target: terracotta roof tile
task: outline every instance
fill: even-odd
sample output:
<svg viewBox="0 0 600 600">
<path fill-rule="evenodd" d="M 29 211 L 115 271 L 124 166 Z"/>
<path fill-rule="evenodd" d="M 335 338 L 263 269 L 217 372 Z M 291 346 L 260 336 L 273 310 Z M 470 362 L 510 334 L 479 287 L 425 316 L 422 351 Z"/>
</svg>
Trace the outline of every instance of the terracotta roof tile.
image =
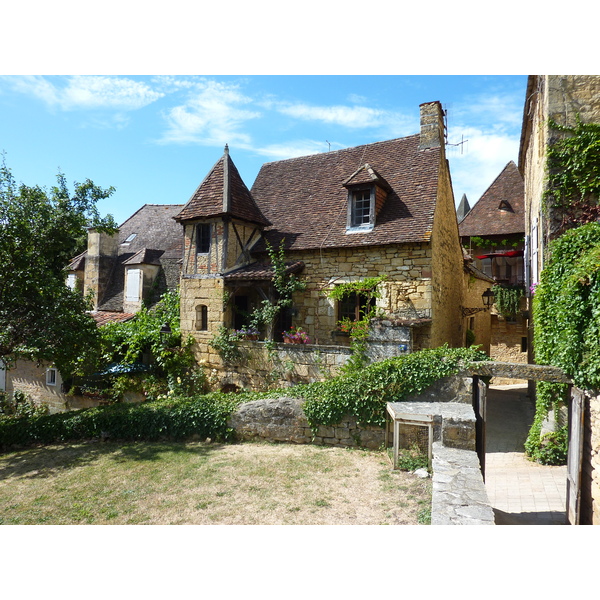
<svg viewBox="0 0 600 600">
<path fill-rule="evenodd" d="M 515 163 L 511 160 L 500 174 L 459 224 L 459 232 L 461 236 L 475 236 L 486 237 L 496 235 L 504 235 L 521 233 L 525 232 L 524 215 L 524 185 L 522 177 Z M 501 204 L 505 209 L 501 209 Z"/>
<path fill-rule="evenodd" d="M 115 261 L 110 282 L 101 300 L 99 310 L 114 312 L 122 310 L 126 264 L 160 264 L 164 274 L 154 292 L 154 297 L 148 300 L 151 304 L 167 289 L 174 289 L 179 284 L 179 268 L 177 264 L 183 254 L 183 229 L 181 224 L 176 222 L 174 218 L 181 210 L 184 205 L 162 205 L 146 204 L 120 225 L 118 255 Z"/>
<path fill-rule="evenodd" d="M 270 224 L 261 212 L 230 157 L 226 146 L 225 153 L 214 166 L 176 218 L 179 221 L 202 219 L 227 215 L 249 222 L 265 226 Z"/>
<path fill-rule="evenodd" d="M 256 263 L 237 269 L 225 275 L 225 280 L 269 280 L 273 279 L 274 273 L 274 269 L 271 264 L 261 263 Z M 297 261 L 286 263 L 286 273 L 288 274 L 300 272 L 304 267 L 304 263 L 301 261 Z"/>
<path fill-rule="evenodd" d="M 90 314 L 95 321 L 98 326 L 101 326 L 113 322 L 123 322 L 129 320 L 135 316 L 133 313 L 113 312 L 109 311 L 95 311 Z"/>
<path fill-rule="evenodd" d="M 252 194 L 265 217 L 274 225 L 266 231 L 267 239 L 276 245 L 285 237 L 287 247 L 293 249 L 313 249 L 327 247 L 344 247 L 429 241 L 431 232 L 436 201 L 440 155 L 439 148 L 425 151 L 418 151 L 420 135 L 370 144 L 342 150 L 264 164 L 252 188 Z M 367 163 L 391 188 L 384 205 L 377 217 L 374 230 L 364 233 L 346 233 L 348 192 L 343 184 Z"/>
</svg>

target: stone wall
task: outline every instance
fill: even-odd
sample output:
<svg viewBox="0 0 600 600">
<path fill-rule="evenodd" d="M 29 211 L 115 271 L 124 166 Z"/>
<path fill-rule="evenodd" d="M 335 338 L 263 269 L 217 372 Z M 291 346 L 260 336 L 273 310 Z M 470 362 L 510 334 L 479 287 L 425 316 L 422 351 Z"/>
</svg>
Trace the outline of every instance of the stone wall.
<svg viewBox="0 0 600 600">
<path fill-rule="evenodd" d="M 509 363 L 528 363 L 528 325 L 527 320 L 520 315 L 517 316 L 515 321 L 509 321 L 504 317 L 498 314 L 491 315 L 491 331 L 490 358 L 495 361 Z M 522 380 L 497 377 L 493 379 L 492 383 L 498 385 L 506 385 L 523 382 Z"/>
<path fill-rule="evenodd" d="M 400 344 L 409 344 L 409 352 L 430 347 L 431 287 L 431 249 L 428 243 L 418 244 L 295 252 L 286 254 L 286 260 L 292 261 L 301 260 L 306 264 L 301 277 L 307 289 L 294 295 L 292 325 L 305 329 L 314 345 L 322 346 L 321 352 L 328 355 L 330 346 L 344 346 L 349 348 L 350 339 L 338 332 L 337 323 L 339 317 L 336 302 L 327 297 L 327 291 L 341 283 L 385 275 L 388 279 L 380 284 L 381 295 L 376 304 L 386 316 L 397 320 L 422 319 L 421 323 L 413 328 L 410 335 L 405 327 L 397 326 L 392 339 L 380 339 L 379 350 L 372 350 L 374 358 L 396 355 Z M 251 373 L 245 364 L 233 368 L 224 364 L 218 353 L 210 344 L 222 325 L 233 327 L 232 309 L 224 306 L 224 298 L 237 290 L 225 285 L 222 278 L 206 275 L 184 275 L 181 287 L 181 328 L 184 335 L 190 333 L 195 341 L 194 350 L 197 361 L 227 379 L 232 371 Z M 197 329 L 196 308 L 206 304 L 208 312 L 208 328 L 204 331 Z M 250 387 L 255 389 L 261 386 L 255 381 Z M 304 379 L 306 374 L 299 373 Z"/>
<path fill-rule="evenodd" d="M 431 268 L 432 272 L 431 297 L 432 321 L 430 347 L 437 347 L 447 343 L 451 347 L 461 347 L 464 343 L 464 321 L 460 310 L 463 305 L 464 279 L 464 268 L 463 253 L 459 235 L 457 219 L 447 162 L 442 152 L 438 183 L 438 200 L 435 207 L 433 230 L 431 236 L 432 257 Z"/>
<path fill-rule="evenodd" d="M 46 372 L 50 365 L 44 364 L 38 366 L 35 362 L 23 360 L 18 360 L 14 367 L 6 371 L 6 392 L 10 395 L 16 390 L 20 390 L 33 400 L 35 404 L 46 404 L 52 413 L 65 411 L 67 408 L 65 396 L 61 391 L 62 381 L 60 373 L 56 372 L 56 385 L 48 385 L 46 382 Z"/>
<path fill-rule="evenodd" d="M 283 396 L 275 398 L 263 399 L 243 404 L 231 417 L 230 424 L 241 439 L 262 439 L 282 442 L 305 443 L 345 446 L 362 446 L 375 449 L 382 446 L 385 434 L 384 429 L 376 427 L 359 427 L 353 417 L 348 417 L 338 424 L 330 427 L 320 426 L 317 432 L 313 434 L 302 410 L 303 399 Z M 412 395 L 402 402 L 402 406 L 444 406 L 437 411 L 445 418 L 446 423 L 436 422 L 434 436 L 435 440 L 442 440 L 449 446 L 475 450 L 474 427 L 476 419 L 466 417 L 465 409 L 471 414 L 472 388 L 472 379 L 465 374 L 455 376 L 443 378 L 419 394 Z"/>
<path fill-rule="evenodd" d="M 350 348 L 341 346 L 317 346 L 310 344 L 269 344 L 259 341 L 244 341 L 235 343 L 240 357 L 232 364 L 222 363 L 218 369 L 212 364 L 206 366 L 210 374 L 210 384 L 217 389 L 236 389 L 263 390 L 271 387 L 276 388 L 315 382 L 338 374 L 341 367 L 348 359 L 351 354 Z"/>
<path fill-rule="evenodd" d="M 258 439 L 271 441 L 304 444 L 314 443 L 324 445 L 348 447 L 362 447 L 376 449 L 382 446 L 384 439 L 384 429 L 375 427 L 359 427 L 353 417 L 348 417 L 334 426 L 321 426 L 313 433 L 302 409 L 303 399 L 290 397 L 280 397 L 269 399 L 259 400 L 243 404 L 230 418 L 229 425 L 234 429 L 239 440 Z"/>
</svg>

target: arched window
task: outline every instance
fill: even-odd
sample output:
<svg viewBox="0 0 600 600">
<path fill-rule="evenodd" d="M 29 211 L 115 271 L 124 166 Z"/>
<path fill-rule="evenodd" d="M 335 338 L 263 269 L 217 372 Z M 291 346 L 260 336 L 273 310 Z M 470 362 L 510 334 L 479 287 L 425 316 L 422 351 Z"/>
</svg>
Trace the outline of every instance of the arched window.
<svg viewBox="0 0 600 600">
<path fill-rule="evenodd" d="M 208 309 L 206 305 L 198 305 L 196 308 L 196 318 L 195 329 L 199 331 L 206 331 L 208 328 Z"/>
</svg>

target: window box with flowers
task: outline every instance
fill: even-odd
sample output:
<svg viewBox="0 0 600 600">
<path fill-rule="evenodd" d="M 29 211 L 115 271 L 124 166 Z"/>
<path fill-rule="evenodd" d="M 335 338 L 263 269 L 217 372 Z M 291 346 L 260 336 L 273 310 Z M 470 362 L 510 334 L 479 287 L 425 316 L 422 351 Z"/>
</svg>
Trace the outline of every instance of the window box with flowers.
<svg viewBox="0 0 600 600">
<path fill-rule="evenodd" d="M 260 331 L 255 327 L 247 326 L 235 331 L 236 336 L 241 340 L 258 340 L 260 335 Z"/>
<path fill-rule="evenodd" d="M 310 344 L 310 339 L 307 333 L 300 327 L 293 327 L 288 330 L 282 333 L 284 343 L 289 344 Z"/>
</svg>

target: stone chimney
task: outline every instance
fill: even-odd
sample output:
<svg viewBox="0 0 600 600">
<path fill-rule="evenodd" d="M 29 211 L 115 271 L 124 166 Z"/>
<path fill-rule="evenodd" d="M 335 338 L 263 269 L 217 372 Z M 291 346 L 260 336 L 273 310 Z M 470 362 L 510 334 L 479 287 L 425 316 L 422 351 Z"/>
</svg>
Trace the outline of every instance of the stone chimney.
<svg viewBox="0 0 600 600">
<path fill-rule="evenodd" d="M 444 148 L 445 138 L 444 116 L 440 101 L 425 103 L 420 105 L 420 129 L 421 127 L 419 150 L 425 150 L 435 148 Z"/>
<path fill-rule="evenodd" d="M 118 253 L 118 241 L 119 237 L 118 232 L 112 235 L 105 233 L 101 233 L 91 227 L 88 231 L 88 247 L 85 263 L 84 286 L 84 294 L 87 294 L 90 289 L 94 292 L 94 301 L 93 306 L 96 311 L 100 303 L 107 288 L 114 265 L 114 260 Z"/>
</svg>

